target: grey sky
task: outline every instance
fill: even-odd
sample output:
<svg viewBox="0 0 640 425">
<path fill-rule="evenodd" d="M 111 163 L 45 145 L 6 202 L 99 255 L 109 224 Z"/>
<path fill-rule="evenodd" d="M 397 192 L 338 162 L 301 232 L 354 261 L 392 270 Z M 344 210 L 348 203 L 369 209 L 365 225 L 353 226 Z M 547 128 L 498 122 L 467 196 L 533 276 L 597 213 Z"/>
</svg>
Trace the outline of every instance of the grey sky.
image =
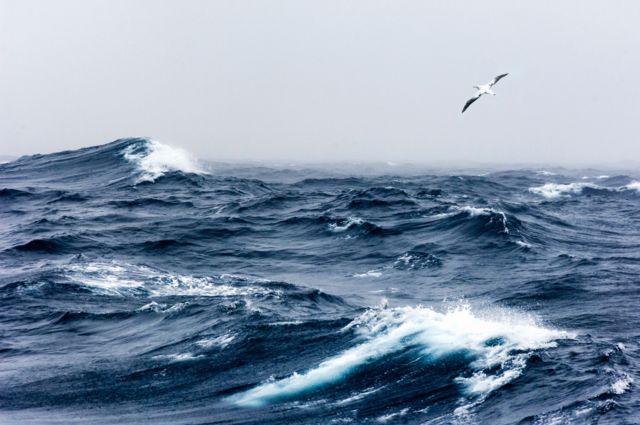
<svg viewBox="0 0 640 425">
<path fill-rule="evenodd" d="M 203 158 L 223 160 L 381 161 L 434 163 L 438 161 L 525 162 L 576 164 L 637 160 L 640 153 L 640 1 L 363 1 L 284 1 L 42 0 L 0 0 L 0 154 L 41 153 L 104 143 L 126 136 L 148 136 L 186 149 Z M 505 71 L 511 74 L 496 86 L 497 97 L 479 99 L 464 115 L 459 114 L 464 103 L 474 92 L 472 86 Z"/>
</svg>

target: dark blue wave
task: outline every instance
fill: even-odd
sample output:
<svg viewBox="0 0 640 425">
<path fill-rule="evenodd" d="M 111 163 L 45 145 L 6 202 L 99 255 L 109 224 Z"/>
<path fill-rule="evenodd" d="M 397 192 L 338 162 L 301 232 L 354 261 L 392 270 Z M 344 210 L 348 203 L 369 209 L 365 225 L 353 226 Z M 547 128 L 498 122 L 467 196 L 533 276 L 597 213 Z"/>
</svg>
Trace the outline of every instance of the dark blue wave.
<svg viewBox="0 0 640 425">
<path fill-rule="evenodd" d="M 105 145 L 44 155 L 25 156 L 0 168 L 0 423 L 303 423 L 307 424 L 371 423 L 634 423 L 640 407 L 636 389 L 640 376 L 637 352 L 640 255 L 640 185 L 634 172 L 615 172 L 610 178 L 595 170 L 514 170 L 492 173 L 377 175 L 369 170 L 275 168 L 200 162 L 182 151 L 148 139 L 122 139 Z"/>
</svg>

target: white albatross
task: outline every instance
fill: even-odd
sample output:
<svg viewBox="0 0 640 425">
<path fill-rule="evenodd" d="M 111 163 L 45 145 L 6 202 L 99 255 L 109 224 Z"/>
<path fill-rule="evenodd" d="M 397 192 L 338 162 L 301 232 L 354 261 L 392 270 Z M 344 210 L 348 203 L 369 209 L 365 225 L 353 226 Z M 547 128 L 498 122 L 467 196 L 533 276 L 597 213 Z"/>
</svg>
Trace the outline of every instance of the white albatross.
<svg viewBox="0 0 640 425">
<path fill-rule="evenodd" d="M 474 97 L 470 98 L 465 104 L 463 108 L 462 113 L 464 113 L 467 108 L 484 94 L 490 94 L 495 96 L 495 93 L 490 88 L 497 83 L 501 79 L 508 75 L 508 73 L 504 73 L 506 74 L 501 74 L 495 77 L 493 80 L 486 84 L 473 86 L 474 88 L 478 90 Z"/>
</svg>

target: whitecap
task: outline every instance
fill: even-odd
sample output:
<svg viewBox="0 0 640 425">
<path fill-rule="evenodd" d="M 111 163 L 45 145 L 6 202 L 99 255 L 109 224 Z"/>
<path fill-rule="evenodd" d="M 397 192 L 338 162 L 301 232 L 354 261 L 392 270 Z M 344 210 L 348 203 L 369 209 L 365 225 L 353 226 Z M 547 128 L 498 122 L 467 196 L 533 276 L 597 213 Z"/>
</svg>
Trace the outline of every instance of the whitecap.
<svg viewBox="0 0 640 425">
<path fill-rule="evenodd" d="M 233 397 L 232 401 L 241 406 L 260 406 L 280 399 L 292 397 L 342 380 L 359 367 L 393 353 L 399 352 L 410 346 L 419 346 L 420 354 L 431 361 L 436 361 L 443 356 L 463 351 L 474 359 L 470 365 L 475 372 L 472 376 L 460 376 L 457 382 L 471 395 L 483 395 L 503 385 L 522 373 L 526 359 L 534 350 L 555 347 L 557 339 L 572 338 L 572 334 L 542 326 L 532 317 L 505 310 L 494 310 L 477 314 L 467 305 L 460 305 L 442 313 L 423 306 L 371 309 L 352 321 L 342 331 L 354 331 L 365 341 L 321 362 L 318 366 L 301 373 L 295 372 L 287 378 L 269 381 Z"/>
<path fill-rule="evenodd" d="M 640 192 L 640 181 L 632 181 L 632 182 L 624 186 L 625 189 L 630 190 L 635 190 Z"/>
<path fill-rule="evenodd" d="M 611 392 L 617 395 L 620 395 L 626 392 L 631 386 L 634 381 L 631 377 L 626 374 L 622 374 L 617 380 L 612 383 L 611 388 Z"/>
<path fill-rule="evenodd" d="M 612 193 L 632 190 L 640 192 L 640 181 L 633 181 L 625 185 L 616 187 L 609 187 L 599 186 L 593 183 L 585 182 L 577 182 L 565 184 L 547 183 L 541 186 L 528 188 L 529 192 L 542 196 L 548 199 L 556 199 L 562 197 L 570 196 L 572 194 L 580 194 L 586 188 L 608 191 Z M 597 179 L 606 178 L 609 176 L 598 176 Z"/>
<path fill-rule="evenodd" d="M 365 222 L 361 218 L 355 217 L 349 217 L 346 221 L 342 220 L 342 224 L 338 224 L 341 222 L 330 223 L 328 227 L 331 232 L 338 233 L 343 232 L 355 226 L 363 224 Z"/>
<path fill-rule="evenodd" d="M 461 207 L 454 207 L 459 211 L 467 213 L 470 217 L 485 216 L 492 216 L 496 215 L 500 217 L 501 223 L 503 226 L 503 232 L 507 234 L 509 233 L 509 229 L 507 225 L 507 218 L 506 214 L 502 211 L 497 210 L 492 208 L 479 207 L 467 206 Z"/>
<path fill-rule="evenodd" d="M 123 150 L 123 155 L 125 159 L 137 165 L 142 174 L 137 182 L 148 181 L 155 181 L 157 178 L 170 171 L 180 171 L 188 173 L 207 174 L 199 162 L 194 158 L 185 150 L 181 148 L 172 147 L 154 140 L 147 140 L 145 150 L 140 150 L 138 146 L 134 145 L 130 145 Z"/>
<path fill-rule="evenodd" d="M 579 182 L 565 184 L 547 183 L 541 186 L 528 188 L 530 192 L 544 197 L 548 199 L 553 199 L 572 194 L 580 194 L 584 188 L 599 188 L 598 186 L 591 183 Z"/>
</svg>

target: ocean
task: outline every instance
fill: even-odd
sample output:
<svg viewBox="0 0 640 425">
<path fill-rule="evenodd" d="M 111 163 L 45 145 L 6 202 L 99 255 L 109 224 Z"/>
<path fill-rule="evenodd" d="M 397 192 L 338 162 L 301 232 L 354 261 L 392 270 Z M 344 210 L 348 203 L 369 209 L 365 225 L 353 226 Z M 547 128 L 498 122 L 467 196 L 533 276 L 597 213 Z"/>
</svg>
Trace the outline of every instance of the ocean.
<svg viewBox="0 0 640 425">
<path fill-rule="evenodd" d="M 52 154 L 27 156 L 0 165 L 0 418 L 2 424 L 134 423 L 172 424 L 640 424 L 640 401 L 636 386 L 640 379 L 640 175 L 627 171 L 521 169 L 480 173 L 470 171 L 403 173 L 390 166 L 380 171 L 207 163 L 155 140 L 123 139 L 108 144 Z"/>
</svg>

